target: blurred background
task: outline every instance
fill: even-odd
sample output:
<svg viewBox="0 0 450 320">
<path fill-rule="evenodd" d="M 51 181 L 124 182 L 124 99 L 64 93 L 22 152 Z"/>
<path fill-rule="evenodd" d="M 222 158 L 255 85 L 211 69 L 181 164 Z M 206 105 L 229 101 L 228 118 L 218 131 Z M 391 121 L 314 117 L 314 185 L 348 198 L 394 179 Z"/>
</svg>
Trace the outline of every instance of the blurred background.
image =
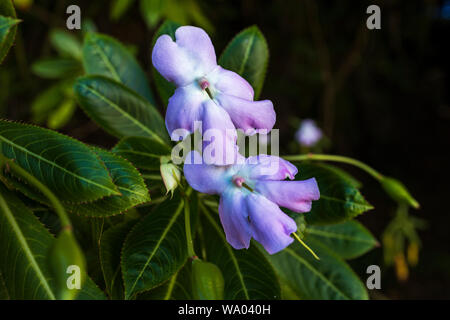
<svg viewBox="0 0 450 320">
<path fill-rule="evenodd" d="M 97 30 L 117 38 L 131 50 L 151 77 L 150 53 L 153 34 L 165 19 L 200 26 L 209 32 L 218 56 L 231 38 L 244 28 L 256 24 L 266 37 L 270 51 L 270 60 L 261 98 L 273 100 L 276 109 L 282 155 L 301 152 L 294 138 L 301 119 L 313 118 L 326 136 L 318 151 L 354 157 L 372 166 L 384 174 L 396 177 L 404 183 L 421 205 L 420 210 L 410 210 L 409 215 L 422 219 L 414 244 L 420 248 L 417 266 L 414 260 L 414 248 L 401 247 L 408 259 L 390 264 L 381 247 L 350 263 L 362 278 L 367 279 L 366 268 L 372 264 L 380 265 L 382 273 L 381 290 L 371 290 L 371 297 L 375 299 L 450 299 L 450 216 L 447 204 L 449 194 L 450 100 L 450 0 L 332 1 L 292 0 L 277 1 L 185 0 L 139 0 L 89 1 L 15 0 L 18 18 L 23 20 L 19 26 L 15 44 L 0 69 L 0 117 L 34 123 L 52 128 L 92 144 L 111 147 L 116 141 L 90 121 L 76 105 L 71 90 L 72 80 L 82 73 L 79 48 L 84 32 Z M 379 184 L 364 173 L 352 167 L 344 167 L 364 184 L 362 191 L 366 198 L 376 208 L 359 218 L 381 242 L 386 228 L 399 213 L 397 205 L 386 197 Z M 82 17 L 82 30 L 67 31 L 66 26 L 66 7 L 72 4 L 80 5 Z M 376 3 L 381 9 L 381 30 L 366 29 L 367 7 Z M 163 113 L 165 107 L 160 102 L 159 108 Z"/>
</svg>

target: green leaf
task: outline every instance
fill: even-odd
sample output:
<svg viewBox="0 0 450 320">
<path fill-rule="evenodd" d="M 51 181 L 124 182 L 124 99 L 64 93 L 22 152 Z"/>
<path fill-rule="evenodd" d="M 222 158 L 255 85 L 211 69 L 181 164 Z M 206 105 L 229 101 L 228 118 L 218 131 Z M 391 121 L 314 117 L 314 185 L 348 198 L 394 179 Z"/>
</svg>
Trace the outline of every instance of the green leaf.
<svg viewBox="0 0 450 320">
<path fill-rule="evenodd" d="M 72 118 L 74 112 L 76 108 L 76 104 L 74 100 L 70 98 L 65 100 L 61 103 L 61 104 L 54 112 L 50 114 L 48 119 L 47 122 L 47 126 L 51 129 L 57 129 L 62 127 L 66 125 Z"/>
<path fill-rule="evenodd" d="M 16 15 L 15 10 L 13 4 L 10 0 L 2 0 L 0 3 L 0 64 L 7 54 L 14 41 L 17 28 L 17 25 L 20 21 L 16 19 Z"/>
<path fill-rule="evenodd" d="M 342 222 L 350 219 L 360 214 L 373 208 L 364 198 L 356 187 L 356 180 L 350 177 L 346 174 L 342 174 L 342 171 L 331 166 L 323 164 L 314 164 L 303 162 L 298 166 L 299 172 L 296 177 L 296 180 L 304 180 L 314 177 L 317 181 L 320 192 L 320 199 L 317 201 L 313 201 L 311 211 L 305 214 L 305 218 L 308 224 L 330 224 Z"/>
<path fill-rule="evenodd" d="M 346 222 L 332 225 L 320 226 L 308 226 L 305 231 L 306 237 L 305 239 L 307 243 L 310 239 L 320 242 L 344 259 L 350 259 L 358 257 L 369 251 L 378 245 L 377 241 L 369 231 L 363 225 L 356 221 L 348 221 Z"/>
<path fill-rule="evenodd" d="M 0 184 L 0 245 L 2 253 L 0 256 L 0 272 L 2 276 L 3 284 L 8 294 L 11 299 L 55 299 L 56 295 L 55 284 L 51 276 L 47 260 L 47 255 L 51 246 L 55 239 L 24 204 L 13 194 Z M 105 296 L 95 285 L 89 277 L 78 296 L 78 300 L 88 295 L 92 298 L 100 299 Z"/>
<path fill-rule="evenodd" d="M 111 299 L 124 299 L 124 288 L 121 276 L 121 270 L 120 257 L 123 244 L 129 232 L 136 223 L 135 219 L 129 221 L 120 223 L 112 227 L 102 234 L 100 245 L 100 260 L 106 286 L 106 290 Z"/>
<path fill-rule="evenodd" d="M 255 99 L 258 99 L 263 85 L 267 68 L 269 56 L 269 52 L 267 43 L 263 35 L 257 26 L 252 26 L 245 29 L 235 36 L 226 47 L 219 59 L 219 64 L 226 69 L 236 72 L 248 81 L 254 89 L 255 95 Z"/>
<path fill-rule="evenodd" d="M 202 225 L 203 241 L 206 252 L 205 260 L 214 263 L 222 270 L 225 282 L 224 297 L 225 300 L 242 300 L 279 299 L 281 295 L 279 285 L 274 270 L 267 260 L 253 242 L 248 250 L 235 250 L 227 243 L 224 232 L 220 224 L 217 213 L 213 213 L 205 209 L 202 216 Z"/>
<path fill-rule="evenodd" d="M 420 206 L 416 199 L 414 199 L 402 182 L 394 178 L 384 176 L 380 181 L 381 185 L 387 194 L 394 200 L 400 203 L 406 203 L 417 210 Z"/>
<path fill-rule="evenodd" d="M 98 199 L 104 196 L 115 195 L 119 193 L 103 163 L 91 149 L 79 141 L 50 130 L 29 125 L 0 120 L 0 151 L 6 157 L 15 160 L 17 164 L 29 172 L 52 190 L 60 200 L 73 202 L 90 201 Z"/>
<path fill-rule="evenodd" d="M 137 296 L 137 300 L 193 300 L 191 274 L 191 264 L 188 260 L 185 265 L 178 271 L 167 281 L 163 284 L 149 291 L 144 292 Z"/>
<path fill-rule="evenodd" d="M 74 34 L 64 30 L 58 29 L 51 30 L 49 35 L 50 41 L 52 45 L 61 55 L 66 57 L 70 57 L 79 61 L 81 61 L 82 57 L 82 45 L 78 39 L 74 35 Z"/>
<path fill-rule="evenodd" d="M 161 76 L 161 75 L 153 66 L 152 68 L 153 80 L 157 89 L 159 95 L 165 107 L 167 107 L 169 98 L 172 96 L 176 88 L 174 84 L 169 82 Z M 159 28 L 155 33 L 153 38 L 152 45 L 152 49 L 155 44 L 157 39 L 162 35 L 166 34 L 172 37 L 173 40 L 175 40 L 175 32 L 177 28 L 181 26 L 181 25 L 175 22 L 168 20 L 166 20 Z"/>
<path fill-rule="evenodd" d="M 62 81 L 46 89 L 39 94 L 33 101 L 31 108 L 32 117 L 32 121 L 39 124 L 43 123 L 49 116 L 50 112 L 54 110 L 65 98 L 64 92 L 68 85 L 66 81 Z M 73 84 L 71 83 L 69 89 Z"/>
<path fill-rule="evenodd" d="M 168 141 L 168 137 L 163 119 L 156 109 L 146 100 L 142 98 L 134 92 L 116 81 L 100 76 L 87 76 L 77 80 L 74 86 L 74 91 L 81 106 L 88 116 L 109 133 L 119 138 L 127 136 L 136 136 L 149 137 L 158 140 L 162 143 Z"/>
<path fill-rule="evenodd" d="M 143 17 L 149 28 L 153 28 L 158 22 L 161 18 L 164 13 L 165 7 L 167 0 L 141 0 L 140 4 L 140 8 L 141 14 Z"/>
<path fill-rule="evenodd" d="M 81 66 L 78 61 L 70 58 L 52 58 L 36 61 L 38 62 L 33 63 L 32 68 L 33 73 L 42 78 L 51 79 L 57 79 L 75 76 L 81 72 Z"/>
<path fill-rule="evenodd" d="M 110 16 L 111 20 L 116 21 L 120 19 L 128 10 L 131 6 L 133 4 L 134 0 L 114 0 L 110 8 Z"/>
<path fill-rule="evenodd" d="M 105 217 L 121 213 L 143 203 L 150 201 L 150 197 L 146 186 L 142 177 L 136 168 L 135 168 L 126 160 L 108 151 L 96 148 L 95 151 L 104 163 L 121 195 L 115 195 L 90 202 L 82 204 L 65 204 L 68 211 L 81 215 L 93 217 Z"/>
<path fill-rule="evenodd" d="M 142 69 L 132 54 L 118 41 L 111 37 L 97 33 L 88 33 L 85 38 L 83 49 L 83 62 L 86 73 L 93 75 L 93 74 L 105 76 L 123 84 L 133 90 L 140 95 L 148 100 L 152 104 L 156 103 L 151 92 L 146 74 Z"/>
<path fill-rule="evenodd" d="M 187 249 L 185 227 L 184 208 L 185 202 L 177 192 L 170 201 L 165 201 L 153 211 L 146 215 L 133 229 L 128 235 L 125 241 L 122 251 L 122 260 L 121 264 L 125 288 L 125 299 L 130 299 L 138 293 L 152 289 L 167 280 L 178 271 L 185 262 L 188 254 Z M 190 199 L 191 211 L 191 219 L 195 219 L 197 211 L 196 207 L 197 201 L 193 195 Z"/>
<path fill-rule="evenodd" d="M 340 300 L 357 299 L 368 299 L 367 293 L 363 284 L 353 271 L 347 264 L 331 251 L 310 238 L 308 244 L 321 259 L 317 261 L 305 248 L 298 243 L 294 243 L 290 246 L 277 254 L 271 255 L 265 254 L 274 266 L 278 275 L 285 285 L 289 286 L 290 290 L 302 299 Z"/>
<path fill-rule="evenodd" d="M 141 137 L 128 137 L 120 140 L 116 146 L 111 151 L 132 162 L 136 167 L 151 170 L 159 170 L 160 166 L 160 160 L 161 156 L 170 156 L 171 150 L 166 144 L 163 144 L 159 141 L 154 139 Z"/>
</svg>

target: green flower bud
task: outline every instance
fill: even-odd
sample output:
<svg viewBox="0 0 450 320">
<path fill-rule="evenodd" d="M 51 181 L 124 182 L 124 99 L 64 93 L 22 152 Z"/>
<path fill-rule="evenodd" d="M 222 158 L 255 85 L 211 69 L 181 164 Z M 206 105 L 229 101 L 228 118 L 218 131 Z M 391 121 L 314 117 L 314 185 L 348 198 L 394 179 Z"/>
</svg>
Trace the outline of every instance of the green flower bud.
<svg viewBox="0 0 450 320">
<path fill-rule="evenodd" d="M 177 187 L 181 179 L 181 174 L 179 170 L 174 164 L 170 163 L 162 163 L 160 166 L 160 172 L 165 186 L 167 191 L 166 194 L 170 192 L 173 194 L 174 191 Z"/>
<path fill-rule="evenodd" d="M 192 282 L 194 299 L 201 300 L 222 300 L 224 293 L 224 279 L 221 270 L 214 264 L 200 260 L 201 259 L 196 259 L 192 261 Z"/>
<path fill-rule="evenodd" d="M 86 278 L 86 265 L 83 253 L 76 241 L 71 230 L 66 228 L 61 231 L 59 235 L 54 241 L 49 253 L 49 261 L 50 269 L 56 282 L 57 294 L 57 298 L 63 300 L 72 300 L 76 298 Z"/>
<path fill-rule="evenodd" d="M 419 203 L 414 199 L 404 185 L 399 181 L 393 178 L 389 177 L 383 177 L 380 181 L 381 184 L 386 193 L 394 200 L 398 202 L 403 202 L 408 204 L 416 209 L 420 207 Z"/>
</svg>

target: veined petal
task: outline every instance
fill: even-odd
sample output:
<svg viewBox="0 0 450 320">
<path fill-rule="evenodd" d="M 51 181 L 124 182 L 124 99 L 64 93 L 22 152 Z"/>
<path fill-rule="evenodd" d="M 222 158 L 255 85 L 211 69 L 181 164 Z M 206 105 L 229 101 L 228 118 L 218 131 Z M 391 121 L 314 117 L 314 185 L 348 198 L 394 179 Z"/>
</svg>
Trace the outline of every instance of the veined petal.
<svg viewBox="0 0 450 320">
<path fill-rule="evenodd" d="M 245 196 L 243 193 L 238 190 L 234 190 L 230 188 L 221 195 L 219 206 L 219 211 L 220 219 L 226 235 L 227 240 L 233 248 L 238 249 L 248 248 L 250 243 L 252 232 L 248 218 L 248 213 L 246 209 Z"/>
<path fill-rule="evenodd" d="M 261 243 L 268 253 L 273 254 L 282 250 L 292 243 L 293 239 L 289 235 L 297 230 L 297 226 L 294 220 L 282 212 L 277 205 L 263 196 L 252 193 L 246 197 L 247 208 L 250 220 L 250 225 L 252 229 L 252 234 L 255 240 Z"/>
<path fill-rule="evenodd" d="M 227 165 L 236 163 L 238 148 L 236 144 L 237 134 L 234 126 L 227 112 L 222 108 L 216 105 L 212 99 L 203 103 L 203 115 L 202 119 L 203 123 L 203 158 L 208 164 Z"/>
<path fill-rule="evenodd" d="M 254 95 L 254 91 L 252 87 L 246 80 L 236 73 L 232 71 L 223 68 L 218 65 L 211 73 L 207 75 L 207 78 L 213 88 L 221 93 L 241 98 L 246 100 L 253 101 Z"/>
<path fill-rule="evenodd" d="M 227 167 L 210 165 L 206 164 L 203 160 L 201 155 L 196 151 L 191 151 L 187 156 L 183 169 L 186 180 L 192 188 L 200 192 L 210 194 L 221 194 L 229 184 L 227 177 L 228 176 Z"/>
<path fill-rule="evenodd" d="M 255 185 L 255 189 L 265 197 L 275 203 L 282 207 L 284 207 L 296 212 L 307 212 L 311 210 L 312 200 L 319 200 L 320 196 L 319 188 L 315 179 L 311 177 L 311 179 L 300 181 L 260 181 Z"/>
<path fill-rule="evenodd" d="M 194 125 L 195 121 L 201 121 L 203 114 L 203 108 L 202 104 L 209 98 L 205 97 L 205 93 L 196 87 L 196 84 L 192 84 L 187 86 L 177 88 L 173 96 L 169 100 L 168 107 L 166 113 L 166 126 L 170 136 L 172 136 L 173 131 L 177 129 L 184 129 L 188 131 L 184 133 L 183 139 L 188 134 L 193 133 L 195 130 Z M 177 140 L 174 137 L 173 140 Z"/>
<path fill-rule="evenodd" d="M 179 86 L 183 86 L 190 83 L 196 79 L 203 77 L 214 69 L 217 65 L 215 52 L 211 40 L 205 31 L 199 28 L 191 26 L 184 26 L 178 28 L 175 33 L 175 43 L 169 35 L 163 35 L 158 38 L 155 44 L 152 54 L 152 62 L 154 66 L 160 73 L 163 77 Z"/>
<path fill-rule="evenodd" d="M 287 178 L 293 180 L 298 171 L 298 169 L 291 163 L 281 158 L 276 156 L 272 156 L 261 154 L 261 155 L 248 157 L 246 161 L 246 165 L 244 170 L 246 170 L 248 178 L 258 180 L 283 180 Z"/>
<path fill-rule="evenodd" d="M 274 110 L 272 102 L 270 100 L 256 101 L 251 101 L 230 95 L 219 93 L 215 97 L 219 103 L 228 113 L 236 128 L 244 130 L 245 133 L 252 135 L 259 129 L 264 129 L 270 131 L 274 126 L 276 119 L 276 114 Z"/>
</svg>

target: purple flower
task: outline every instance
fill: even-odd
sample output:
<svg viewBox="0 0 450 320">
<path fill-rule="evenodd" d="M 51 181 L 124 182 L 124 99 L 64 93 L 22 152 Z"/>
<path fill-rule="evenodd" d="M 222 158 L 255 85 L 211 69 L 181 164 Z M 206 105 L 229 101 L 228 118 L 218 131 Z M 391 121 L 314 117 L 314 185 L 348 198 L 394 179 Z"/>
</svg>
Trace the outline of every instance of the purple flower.
<svg viewBox="0 0 450 320">
<path fill-rule="evenodd" d="M 260 101 L 253 101 L 254 91 L 250 84 L 236 73 L 225 69 L 217 65 L 215 52 L 211 40 L 204 30 L 190 26 L 184 26 L 175 31 L 175 43 L 169 35 L 162 35 L 157 40 L 152 53 L 152 61 L 155 68 L 160 72 L 163 77 L 177 86 L 174 95 L 170 98 L 166 114 L 166 126 L 171 136 L 175 129 L 184 129 L 183 138 L 197 129 L 194 122 L 201 121 L 203 132 L 212 128 L 224 132 L 228 129 L 229 133 L 223 136 L 234 142 L 236 138 L 235 128 L 241 129 L 248 134 L 253 134 L 258 129 L 272 130 L 276 119 L 272 102 L 268 100 Z"/>
<path fill-rule="evenodd" d="M 323 134 L 322 133 L 321 129 L 317 126 L 314 120 L 308 119 L 304 119 L 301 123 L 300 127 L 296 133 L 296 140 L 303 146 L 310 147 L 314 145 L 321 139 Z"/>
<path fill-rule="evenodd" d="M 289 162 L 275 156 L 261 155 L 248 158 L 238 164 L 227 166 L 217 166 L 200 163 L 202 157 L 196 152 L 190 152 L 184 166 L 184 174 L 191 187 L 200 192 L 220 195 L 219 213 L 221 222 L 228 242 L 236 249 L 248 248 L 252 237 L 263 245 L 266 250 L 271 254 L 278 252 L 288 246 L 294 239 L 289 235 L 297 230 L 296 222 L 280 210 L 279 205 L 299 213 L 311 211 L 311 201 L 319 199 L 320 195 L 315 178 L 302 181 L 281 181 L 286 178 L 293 179 L 297 172 L 297 168 Z"/>
</svg>

